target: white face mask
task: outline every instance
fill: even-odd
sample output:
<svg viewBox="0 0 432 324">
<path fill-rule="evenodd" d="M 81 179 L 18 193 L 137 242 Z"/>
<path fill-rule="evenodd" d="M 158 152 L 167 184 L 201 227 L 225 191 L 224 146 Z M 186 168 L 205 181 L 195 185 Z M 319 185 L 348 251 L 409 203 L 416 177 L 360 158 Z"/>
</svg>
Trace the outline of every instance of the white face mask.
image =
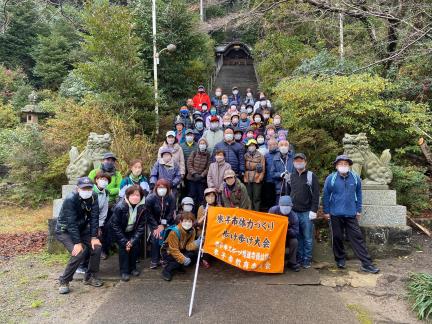
<svg viewBox="0 0 432 324">
<path fill-rule="evenodd" d="M 214 123 L 214 122 L 210 124 L 211 129 L 217 129 L 219 127 L 219 123 Z"/>
<path fill-rule="evenodd" d="M 169 163 L 171 161 L 172 157 L 168 154 L 164 154 L 164 157 L 163 155 L 162 159 L 164 162 L 165 163 Z"/>
<path fill-rule="evenodd" d="M 191 229 L 193 225 L 192 221 L 188 220 L 184 220 L 186 221 L 182 221 L 182 224 L 181 222 L 183 229 L 187 231 Z"/>
<path fill-rule="evenodd" d="M 255 152 L 256 148 L 254 145 L 252 145 L 248 147 L 248 151 L 252 153 Z"/>
<path fill-rule="evenodd" d="M 215 92 L 215 95 L 218 97 L 222 96 L 221 95 L 221 93 L 222 92 L 219 91 Z"/>
<path fill-rule="evenodd" d="M 92 198 L 93 191 L 91 190 L 79 190 L 78 192 L 80 197 L 85 200 L 90 198 L 91 196 Z"/>
<path fill-rule="evenodd" d="M 261 118 L 259 117 L 255 117 L 254 120 L 256 123 L 260 123 L 261 122 Z"/>
<path fill-rule="evenodd" d="M 339 173 L 344 174 L 348 173 L 350 169 L 349 166 L 337 166 L 337 169 Z"/>
<path fill-rule="evenodd" d="M 269 114 L 265 114 L 263 115 L 264 119 L 269 119 L 270 115 Z"/>
<path fill-rule="evenodd" d="M 222 99 L 223 104 L 226 105 L 228 103 L 228 99 Z"/>
<path fill-rule="evenodd" d="M 248 97 L 252 97 L 252 93 L 248 92 L 247 95 Z"/>
<path fill-rule="evenodd" d="M 237 140 L 241 140 L 242 138 L 242 134 L 235 134 L 234 138 Z"/>
<path fill-rule="evenodd" d="M 265 139 L 261 137 L 257 139 L 257 143 L 259 144 L 263 144 L 265 140 L 263 140 Z"/>
<path fill-rule="evenodd" d="M 194 137 L 192 136 L 186 136 L 186 142 L 188 143 L 192 143 L 194 139 Z"/>
<path fill-rule="evenodd" d="M 287 146 L 281 146 L 280 148 L 279 146 L 279 151 L 283 154 L 287 154 L 289 149 Z"/>
<path fill-rule="evenodd" d="M 191 212 L 193 209 L 193 205 L 184 205 L 183 207 L 183 211 L 187 212 Z"/>
<path fill-rule="evenodd" d="M 250 114 L 253 112 L 253 108 L 247 108 L 247 113 Z"/>
<path fill-rule="evenodd" d="M 280 211 L 283 215 L 287 215 L 291 212 L 292 208 L 291 206 L 280 206 Z"/>
<path fill-rule="evenodd" d="M 297 162 L 299 163 L 294 163 L 294 168 L 298 170 L 303 170 L 305 167 L 306 166 L 305 162 Z"/>
<path fill-rule="evenodd" d="M 247 136 L 247 138 L 253 138 L 254 136 L 254 134 L 252 133 L 248 133 Z"/>
<path fill-rule="evenodd" d="M 163 187 L 159 187 L 158 189 L 157 187 L 157 194 L 161 197 L 162 197 L 166 196 L 167 192 L 167 188 Z"/>
<path fill-rule="evenodd" d="M 224 161 L 224 156 L 216 156 L 215 159 L 217 162 L 221 162 Z"/>
<path fill-rule="evenodd" d="M 167 143 L 171 145 L 174 144 L 175 140 L 174 138 L 167 138 Z"/>
<path fill-rule="evenodd" d="M 202 130 L 203 128 L 203 123 L 199 122 L 197 124 L 196 122 L 196 127 L 198 130 Z"/>
<path fill-rule="evenodd" d="M 233 124 L 237 124 L 239 120 L 237 118 L 233 118 L 232 121 Z"/>
<path fill-rule="evenodd" d="M 108 180 L 104 179 L 98 179 L 97 182 L 98 187 L 102 189 L 105 189 L 106 188 L 108 184 Z"/>
<path fill-rule="evenodd" d="M 260 103 L 261 107 L 265 107 L 267 103 L 266 101 L 260 101 Z"/>
<path fill-rule="evenodd" d="M 204 112 L 208 110 L 208 107 L 205 105 L 204 105 L 200 108 L 202 108 L 202 112 L 203 110 Z"/>
<path fill-rule="evenodd" d="M 274 125 L 280 125 L 281 121 L 279 118 L 273 120 Z"/>
<path fill-rule="evenodd" d="M 228 121 L 226 121 L 224 122 L 223 123 L 224 126 L 229 126 L 230 124 L 230 122 Z"/>
<path fill-rule="evenodd" d="M 237 90 L 233 90 L 233 94 L 236 95 L 240 92 Z"/>
<path fill-rule="evenodd" d="M 225 134 L 224 137 L 225 140 L 228 141 L 232 141 L 233 139 L 233 134 Z"/>
<path fill-rule="evenodd" d="M 207 145 L 205 144 L 199 144 L 199 147 L 200 151 L 205 151 L 207 147 Z"/>
</svg>

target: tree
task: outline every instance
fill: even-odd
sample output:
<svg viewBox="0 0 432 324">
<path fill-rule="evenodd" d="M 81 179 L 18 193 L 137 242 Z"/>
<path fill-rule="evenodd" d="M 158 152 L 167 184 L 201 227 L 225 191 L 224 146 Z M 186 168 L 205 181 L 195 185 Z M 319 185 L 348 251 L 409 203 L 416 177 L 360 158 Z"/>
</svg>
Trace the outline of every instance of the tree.
<svg viewBox="0 0 432 324">
<path fill-rule="evenodd" d="M 148 109 L 151 105 L 151 94 L 150 87 L 145 81 L 148 76 L 145 70 L 143 62 L 139 56 L 139 52 L 141 40 L 135 33 L 135 28 L 132 14 L 129 8 L 110 4 L 106 1 L 87 3 L 83 13 L 83 27 L 87 32 L 82 35 L 84 40 L 81 44 L 81 48 L 88 61 L 77 64 L 75 72 L 106 106 L 125 117 L 136 116 L 137 110 Z"/>
</svg>

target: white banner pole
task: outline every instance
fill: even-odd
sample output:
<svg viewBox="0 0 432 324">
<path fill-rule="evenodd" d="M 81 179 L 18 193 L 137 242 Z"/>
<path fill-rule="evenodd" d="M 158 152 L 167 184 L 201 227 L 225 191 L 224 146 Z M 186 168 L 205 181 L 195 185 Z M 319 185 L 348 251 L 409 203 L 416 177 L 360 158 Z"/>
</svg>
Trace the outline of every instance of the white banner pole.
<svg viewBox="0 0 432 324">
<path fill-rule="evenodd" d="M 202 240 L 201 238 L 199 249 L 198 256 L 196 264 L 194 279 L 193 284 L 191 297 L 189 309 L 189 317 L 193 316 L 192 315 L 192 311 L 194 300 L 196 285 L 199 268 L 200 260 L 202 252 L 202 248 L 203 240 L 205 232 L 207 215 L 208 207 L 208 203 L 206 206 L 205 212 L 205 216 L 203 224 L 203 228 L 201 236 Z"/>
</svg>

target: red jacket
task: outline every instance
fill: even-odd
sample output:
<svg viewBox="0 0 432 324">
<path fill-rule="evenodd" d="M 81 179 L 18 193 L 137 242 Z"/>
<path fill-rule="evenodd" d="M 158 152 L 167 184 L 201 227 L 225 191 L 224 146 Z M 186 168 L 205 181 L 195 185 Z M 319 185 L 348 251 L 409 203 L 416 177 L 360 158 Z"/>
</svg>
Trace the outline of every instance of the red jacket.
<svg viewBox="0 0 432 324">
<path fill-rule="evenodd" d="M 194 106 L 196 110 L 202 111 L 201 108 L 202 103 L 207 103 L 208 108 L 209 110 L 211 106 L 211 102 L 210 98 L 207 93 L 197 93 L 193 98 Z"/>
</svg>

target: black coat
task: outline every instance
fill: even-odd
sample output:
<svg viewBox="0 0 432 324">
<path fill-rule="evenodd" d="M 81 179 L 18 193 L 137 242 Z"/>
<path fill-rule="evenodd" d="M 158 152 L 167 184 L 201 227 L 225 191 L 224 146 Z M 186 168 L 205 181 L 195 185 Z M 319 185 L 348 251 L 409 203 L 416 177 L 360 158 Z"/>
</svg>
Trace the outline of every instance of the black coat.
<svg viewBox="0 0 432 324">
<path fill-rule="evenodd" d="M 99 207 L 97 194 L 93 193 L 92 197 L 86 200 L 82 199 L 77 192 L 71 192 L 65 199 L 62 206 L 57 220 L 56 229 L 57 232 L 67 233 L 70 235 L 71 239 L 74 244 L 82 243 L 81 240 L 80 235 L 90 224 L 90 229 L 91 237 L 96 237 L 99 221 Z"/>
<path fill-rule="evenodd" d="M 144 235 L 145 231 L 146 221 L 153 221 L 148 218 L 148 214 L 144 204 L 138 206 L 135 225 L 132 231 L 127 233 L 132 236 L 128 239 L 126 232 L 127 227 L 129 218 L 129 206 L 123 198 L 122 200 L 117 203 L 113 209 L 112 217 L 110 221 L 113 234 L 116 240 L 121 246 L 125 246 L 128 241 L 131 240 L 132 245 L 139 244 L 140 238 Z"/>
<path fill-rule="evenodd" d="M 174 224 L 175 200 L 173 196 L 169 194 L 162 198 L 158 196 L 155 192 L 153 192 L 147 196 L 145 205 L 147 210 L 149 219 L 152 218 L 154 226 L 149 223 L 152 230 L 154 230 L 157 226 L 161 224 L 161 219 L 167 219 L 167 225 L 171 225 Z"/>
<path fill-rule="evenodd" d="M 287 194 L 291 196 L 293 203 L 293 210 L 299 212 L 305 212 L 312 211 L 316 213 L 318 209 L 319 205 L 319 184 L 317 176 L 313 172 L 312 177 L 312 184 L 311 188 L 307 183 L 307 169 L 300 175 L 295 169 L 290 176 L 290 180 L 291 184 L 287 184 Z"/>
</svg>

